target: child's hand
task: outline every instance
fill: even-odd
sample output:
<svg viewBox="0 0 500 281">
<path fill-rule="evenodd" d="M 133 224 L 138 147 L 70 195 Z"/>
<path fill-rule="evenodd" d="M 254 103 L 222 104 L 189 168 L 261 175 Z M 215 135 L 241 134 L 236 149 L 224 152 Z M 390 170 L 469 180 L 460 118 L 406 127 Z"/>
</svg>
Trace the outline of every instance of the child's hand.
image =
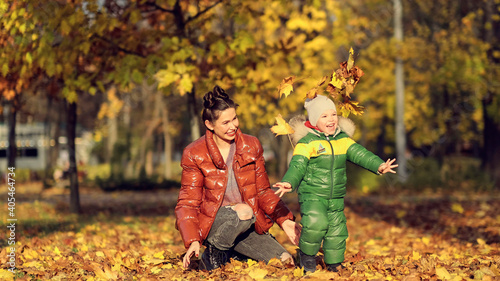
<svg viewBox="0 0 500 281">
<path fill-rule="evenodd" d="M 395 173 L 397 173 L 393 170 L 391 169 L 398 167 L 398 164 L 392 165 L 392 163 L 394 163 L 396 159 L 389 159 L 384 163 L 383 163 L 379 166 L 378 171 L 379 173 L 384 174 L 388 172 Z"/>
<path fill-rule="evenodd" d="M 287 182 L 279 182 L 275 184 L 274 183 L 273 187 L 278 187 L 279 189 L 274 193 L 277 194 L 278 194 L 280 198 L 286 193 L 289 192 L 293 191 L 292 190 L 291 184 Z"/>
</svg>

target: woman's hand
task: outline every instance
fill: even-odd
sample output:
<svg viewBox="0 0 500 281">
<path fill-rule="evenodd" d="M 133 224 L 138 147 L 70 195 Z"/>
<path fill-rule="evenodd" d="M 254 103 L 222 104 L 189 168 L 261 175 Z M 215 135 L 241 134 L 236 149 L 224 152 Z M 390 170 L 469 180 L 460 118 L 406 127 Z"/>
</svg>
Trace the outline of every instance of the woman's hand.
<svg viewBox="0 0 500 281">
<path fill-rule="evenodd" d="M 379 166 L 378 171 L 380 174 L 384 174 L 388 172 L 395 173 L 397 173 L 393 170 L 391 169 L 398 167 L 398 164 L 392 165 L 392 163 L 394 163 L 396 159 L 394 158 L 393 160 L 389 159 L 384 163 L 383 163 Z"/>
<path fill-rule="evenodd" d="M 279 182 L 275 184 L 274 183 L 273 187 L 278 187 L 279 189 L 274 193 L 277 194 L 278 194 L 280 198 L 286 193 L 289 192 L 293 191 L 292 190 L 291 184 L 287 182 Z"/>
<path fill-rule="evenodd" d="M 298 245 L 301 231 L 302 228 L 301 225 L 289 219 L 285 220 L 282 224 L 282 229 L 284 230 L 292 244 L 293 244 L 297 246 Z"/>
<path fill-rule="evenodd" d="M 194 252 L 197 258 L 199 255 L 200 247 L 200 243 L 197 241 L 193 241 L 195 242 L 192 242 L 185 255 L 183 259 L 183 267 L 187 269 L 190 263 L 190 259 Z"/>
</svg>

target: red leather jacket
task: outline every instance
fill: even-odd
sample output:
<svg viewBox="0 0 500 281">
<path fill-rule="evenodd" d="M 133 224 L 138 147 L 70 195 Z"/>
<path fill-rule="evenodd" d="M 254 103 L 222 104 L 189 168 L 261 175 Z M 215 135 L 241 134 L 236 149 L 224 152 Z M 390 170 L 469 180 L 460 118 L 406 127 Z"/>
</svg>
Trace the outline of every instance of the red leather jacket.
<svg viewBox="0 0 500 281">
<path fill-rule="evenodd" d="M 187 146 L 183 153 L 181 164 L 183 169 L 181 183 L 181 188 L 175 210 L 176 218 L 176 226 L 180 233 L 187 249 L 194 240 L 202 243 L 207 237 L 216 215 L 222 203 L 227 183 L 227 168 L 215 142 L 211 131 L 207 130 L 204 136 Z M 256 232 L 261 234 L 267 232 L 274 222 L 280 225 L 287 219 L 293 220 L 294 216 L 284 203 L 271 189 L 265 167 L 262 146 L 256 137 L 244 134 L 238 130 L 235 138 L 236 148 L 234 157 L 233 168 L 236 180 L 244 202 L 251 207 L 256 218 L 255 226 Z"/>
</svg>

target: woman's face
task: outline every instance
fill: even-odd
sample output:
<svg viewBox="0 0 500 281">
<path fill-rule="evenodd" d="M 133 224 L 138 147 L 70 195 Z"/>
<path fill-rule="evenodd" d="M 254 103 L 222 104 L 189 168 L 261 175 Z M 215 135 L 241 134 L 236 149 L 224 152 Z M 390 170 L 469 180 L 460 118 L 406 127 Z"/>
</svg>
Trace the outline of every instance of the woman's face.
<svg viewBox="0 0 500 281">
<path fill-rule="evenodd" d="M 236 112 L 235 108 L 229 108 L 222 111 L 221 112 L 218 119 L 213 122 L 206 120 L 205 124 L 207 128 L 213 131 L 215 136 L 219 139 L 229 143 L 235 139 L 236 133 L 239 126 L 239 121 Z"/>
<path fill-rule="evenodd" d="M 334 134 L 337 127 L 338 121 L 338 117 L 336 111 L 332 109 L 330 109 L 322 113 L 316 124 L 317 127 L 323 132 L 329 135 L 333 135 Z"/>
</svg>

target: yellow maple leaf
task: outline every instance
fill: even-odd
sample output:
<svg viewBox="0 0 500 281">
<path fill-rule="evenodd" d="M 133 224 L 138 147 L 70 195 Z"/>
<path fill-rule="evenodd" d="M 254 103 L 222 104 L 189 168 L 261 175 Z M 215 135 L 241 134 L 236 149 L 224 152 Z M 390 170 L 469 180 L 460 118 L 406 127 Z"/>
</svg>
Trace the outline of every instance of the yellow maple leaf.
<svg viewBox="0 0 500 281">
<path fill-rule="evenodd" d="M 257 264 L 257 263 L 259 263 L 254 260 L 249 259 L 247 262 L 248 266 L 251 267 Z"/>
<path fill-rule="evenodd" d="M 292 134 L 295 132 L 294 131 L 290 125 L 282 118 L 281 114 L 279 114 L 276 118 L 277 124 L 272 127 L 271 126 L 271 131 L 277 135 L 275 136 L 282 135 Z"/>
<path fill-rule="evenodd" d="M 255 280 L 261 280 L 265 278 L 268 273 L 268 270 L 260 268 L 253 268 L 248 274 L 249 276 Z"/>
<path fill-rule="evenodd" d="M 101 257 L 105 257 L 104 253 L 102 251 L 98 251 L 94 254 L 96 254 L 96 256 Z"/>
<path fill-rule="evenodd" d="M 165 251 L 161 251 L 156 253 L 152 256 L 159 259 L 165 259 L 164 254 L 163 256 L 164 252 Z"/>
<path fill-rule="evenodd" d="M 443 267 L 436 267 L 436 274 L 440 280 L 441 279 L 446 280 L 451 279 L 451 276 L 449 272 Z"/>
<path fill-rule="evenodd" d="M 298 267 L 294 269 L 293 272 L 294 277 L 295 277 L 299 278 L 304 276 L 304 272 L 303 268 Z"/>
<path fill-rule="evenodd" d="M 342 76 L 335 72 L 334 72 L 331 77 L 331 81 L 328 83 L 336 89 L 342 89 L 344 85 L 345 80 Z"/>
<path fill-rule="evenodd" d="M 278 87 L 278 92 L 280 99 L 284 94 L 286 99 L 287 96 L 288 97 L 293 90 L 293 84 L 295 80 L 296 77 L 295 76 L 291 76 L 283 79 L 281 83 Z"/>
<path fill-rule="evenodd" d="M 15 274 L 10 271 L 6 269 L 0 269 L 0 279 L 5 280 L 14 280 L 14 278 Z"/>
<path fill-rule="evenodd" d="M 23 267 L 34 267 L 38 269 L 42 268 L 44 266 L 38 261 L 29 261 L 31 262 L 27 262 L 23 264 Z"/>
<path fill-rule="evenodd" d="M 421 239 L 422 241 L 425 245 L 429 245 L 430 241 L 430 238 L 428 237 L 424 237 Z"/>
<path fill-rule="evenodd" d="M 418 252 L 414 251 L 413 250 L 412 256 L 413 260 L 420 260 L 421 258 L 421 256 Z"/>
</svg>

